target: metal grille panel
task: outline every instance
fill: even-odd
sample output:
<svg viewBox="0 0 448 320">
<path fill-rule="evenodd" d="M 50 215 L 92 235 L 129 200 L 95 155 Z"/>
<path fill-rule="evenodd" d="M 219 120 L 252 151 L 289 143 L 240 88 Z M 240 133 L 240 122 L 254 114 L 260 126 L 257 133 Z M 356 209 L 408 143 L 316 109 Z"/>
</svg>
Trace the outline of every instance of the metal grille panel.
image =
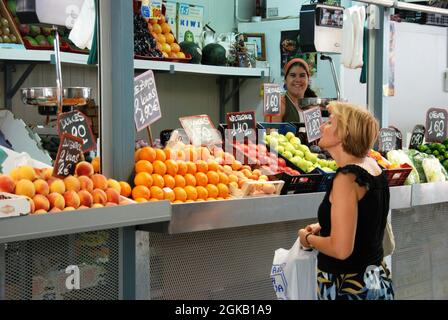
<svg viewBox="0 0 448 320">
<path fill-rule="evenodd" d="M 238 299 L 261 300 L 271 300 L 276 298 L 269 275 L 275 250 L 279 248 L 290 248 L 293 244 L 297 237 L 297 230 L 316 220 L 304 220 L 284 223 L 192 233 L 188 234 L 172 235 L 149 233 L 150 257 L 150 298 L 156 300 L 192 299 L 205 300 L 229 300 Z"/>
<path fill-rule="evenodd" d="M 448 203 L 416 207 L 409 209 L 393 211 L 392 222 L 396 243 L 396 249 L 392 259 L 393 280 L 397 299 L 448 299 Z"/>
<path fill-rule="evenodd" d="M 89 300 L 119 299 L 119 237 L 118 228 L 113 230 L 101 231 L 10 243 L 5 245 L 5 286 L 4 295 L 7 300 Z M 66 267 L 75 266 L 79 268 L 80 290 L 69 290 L 66 285 L 66 279 L 73 273 L 65 273 Z"/>
</svg>

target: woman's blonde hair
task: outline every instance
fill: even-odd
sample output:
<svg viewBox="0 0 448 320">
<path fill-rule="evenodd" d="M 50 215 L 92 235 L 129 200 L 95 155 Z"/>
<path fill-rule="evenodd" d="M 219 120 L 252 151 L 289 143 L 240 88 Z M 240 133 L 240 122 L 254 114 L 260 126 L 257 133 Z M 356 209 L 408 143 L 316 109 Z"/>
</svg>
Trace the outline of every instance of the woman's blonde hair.
<svg viewBox="0 0 448 320">
<path fill-rule="evenodd" d="M 373 146 L 378 137 L 379 131 L 379 123 L 369 111 L 348 103 L 333 101 L 329 103 L 328 108 L 330 112 L 338 121 L 337 132 L 338 136 L 341 140 L 344 151 L 352 155 L 360 158 L 366 156 L 368 152 Z"/>
</svg>

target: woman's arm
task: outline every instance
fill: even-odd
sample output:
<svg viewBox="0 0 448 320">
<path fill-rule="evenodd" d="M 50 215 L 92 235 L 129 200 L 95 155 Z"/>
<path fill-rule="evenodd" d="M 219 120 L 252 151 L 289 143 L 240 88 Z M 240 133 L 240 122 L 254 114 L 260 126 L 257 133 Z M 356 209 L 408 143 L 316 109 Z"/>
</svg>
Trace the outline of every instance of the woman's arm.
<svg viewBox="0 0 448 320">
<path fill-rule="evenodd" d="M 311 235 L 304 239 L 309 232 L 302 228 L 299 232 L 301 240 L 302 246 L 311 246 L 326 255 L 342 260 L 347 259 L 353 252 L 357 221 L 358 197 L 355 180 L 355 176 L 351 174 L 339 174 L 334 179 L 331 197 L 332 208 L 331 211 L 331 233 L 329 237 L 322 237 L 315 235 Z"/>
</svg>

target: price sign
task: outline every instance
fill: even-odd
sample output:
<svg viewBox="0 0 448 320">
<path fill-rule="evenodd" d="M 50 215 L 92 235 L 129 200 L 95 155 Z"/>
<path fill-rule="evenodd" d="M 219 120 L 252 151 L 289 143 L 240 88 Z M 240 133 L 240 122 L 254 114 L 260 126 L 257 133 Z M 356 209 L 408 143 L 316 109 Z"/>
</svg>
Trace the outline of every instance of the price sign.
<svg viewBox="0 0 448 320">
<path fill-rule="evenodd" d="M 321 111 L 319 107 L 317 107 L 305 111 L 303 112 L 304 116 L 305 124 L 308 140 L 309 143 L 321 138 L 321 134 L 320 127 L 322 123 L 322 116 Z"/>
<path fill-rule="evenodd" d="M 230 135 L 230 138 L 237 138 L 238 140 L 243 139 L 246 137 L 251 137 L 255 136 L 256 130 L 255 111 L 250 111 L 248 112 L 243 112 L 227 113 L 226 117 L 226 121 Z"/>
<path fill-rule="evenodd" d="M 280 106 L 281 94 L 281 89 L 279 85 L 277 84 L 264 84 L 264 106 L 263 110 L 264 112 L 264 116 L 277 116 L 281 114 Z"/>
<path fill-rule="evenodd" d="M 384 155 L 388 152 L 396 149 L 397 136 L 395 130 L 391 128 L 382 128 L 379 133 L 379 152 L 383 154 Z"/>
<path fill-rule="evenodd" d="M 82 152 L 85 153 L 95 149 L 96 147 L 96 140 L 93 134 L 90 126 L 87 120 L 88 118 L 82 112 L 78 111 L 71 111 L 73 112 L 62 113 L 58 115 L 58 135 L 62 138 L 62 134 L 66 133 L 72 136 L 82 139 Z"/>
<path fill-rule="evenodd" d="M 409 148 L 410 149 L 418 149 L 423 143 L 426 131 L 424 126 L 422 125 L 416 125 L 413 130 L 411 137 Z"/>
<path fill-rule="evenodd" d="M 147 71 L 134 79 L 134 119 L 137 131 L 140 131 L 147 127 L 162 117 L 160 107 L 154 76 L 152 69 Z"/>
<path fill-rule="evenodd" d="M 403 137 L 401 131 L 397 128 L 393 126 L 389 126 L 389 128 L 393 129 L 395 131 L 396 137 L 396 149 L 402 149 L 403 147 L 402 148 Z"/>
<path fill-rule="evenodd" d="M 436 108 L 430 108 L 427 113 L 426 120 L 426 126 L 427 130 L 426 135 L 426 140 L 429 142 L 443 142 L 447 138 L 448 112 L 446 109 Z"/>
<path fill-rule="evenodd" d="M 216 130 L 208 115 L 197 115 L 199 116 L 184 117 L 179 119 L 183 128 L 184 128 L 192 144 L 198 146 L 208 146 L 216 144 L 222 144 L 222 139 L 221 135 L 218 130 Z"/>
<path fill-rule="evenodd" d="M 73 174 L 82 154 L 83 140 L 68 134 L 64 133 L 61 138 L 61 140 L 56 158 L 54 165 L 53 175 L 60 177 L 66 177 Z"/>
</svg>

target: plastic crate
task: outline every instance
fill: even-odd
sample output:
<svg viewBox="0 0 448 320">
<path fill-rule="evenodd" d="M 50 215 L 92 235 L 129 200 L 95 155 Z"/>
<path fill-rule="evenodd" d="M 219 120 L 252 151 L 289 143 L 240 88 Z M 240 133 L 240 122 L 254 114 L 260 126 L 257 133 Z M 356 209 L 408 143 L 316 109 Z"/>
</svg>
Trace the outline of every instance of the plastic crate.
<svg viewBox="0 0 448 320">
<path fill-rule="evenodd" d="M 267 131 L 270 129 L 275 129 L 279 132 L 277 133 L 284 135 L 289 132 L 293 132 L 295 135 L 297 131 L 296 125 L 295 127 L 292 123 L 286 122 L 277 123 L 265 122 L 258 122 L 257 124 L 257 128 L 260 129 L 264 129 Z"/>
<path fill-rule="evenodd" d="M 335 172 L 328 173 L 319 168 L 317 168 L 310 173 L 313 173 L 322 175 L 322 180 L 319 186 L 317 191 L 320 192 L 326 192 L 329 188 L 332 181 L 336 174 Z"/>
<path fill-rule="evenodd" d="M 412 167 L 408 164 L 404 164 L 400 167 L 402 168 L 392 169 L 388 169 L 384 170 L 386 174 L 387 178 L 388 184 L 390 187 L 395 186 L 402 186 L 411 172 L 412 171 Z"/>
<path fill-rule="evenodd" d="M 285 181 L 285 185 L 284 185 L 282 190 L 281 195 L 291 194 L 295 194 L 312 193 L 317 192 L 321 184 L 324 175 L 318 174 L 302 174 L 297 176 L 293 176 L 286 173 L 280 173 L 275 175 L 276 179 Z"/>
</svg>

